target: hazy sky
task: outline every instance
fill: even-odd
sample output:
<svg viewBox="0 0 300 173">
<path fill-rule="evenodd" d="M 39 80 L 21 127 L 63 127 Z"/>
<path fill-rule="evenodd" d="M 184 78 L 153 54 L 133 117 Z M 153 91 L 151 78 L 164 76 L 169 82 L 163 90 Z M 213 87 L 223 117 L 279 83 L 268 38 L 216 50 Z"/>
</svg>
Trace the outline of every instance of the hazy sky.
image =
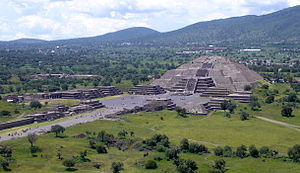
<svg viewBox="0 0 300 173">
<path fill-rule="evenodd" d="M 252 14 L 259 15 L 272 12 L 296 5 L 300 5 L 300 0 L 0 0 L 0 40 L 11 40 L 21 38 L 36 38 L 49 40 L 81 37 L 101 35 L 102 34 L 136 26 L 141 26 L 148 27 L 163 32 L 174 30 L 196 22 Z"/>
</svg>

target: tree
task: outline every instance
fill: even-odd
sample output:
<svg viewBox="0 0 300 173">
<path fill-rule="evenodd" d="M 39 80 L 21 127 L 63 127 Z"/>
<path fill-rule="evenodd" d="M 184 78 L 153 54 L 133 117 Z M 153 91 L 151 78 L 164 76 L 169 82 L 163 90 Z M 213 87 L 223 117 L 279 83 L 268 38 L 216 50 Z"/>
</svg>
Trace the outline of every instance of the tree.
<svg viewBox="0 0 300 173">
<path fill-rule="evenodd" d="M 226 118 L 231 118 L 231 113 L 227 112 L 226 112 L 224 116 Z"/>
<path fill-rule="evenodd" d="M 173 164 L 176 165 L 177 169 L 178 172 L 181 173 L 194 173 L 198 168 L 196 162 L 192 160 L 188 159 L 176 159 Z"/>
<path fill-rule="evenodd" d="M 87 150 L 85 150 L 81 152 L 80 153 L 79 157 L 80 161 L 85 162 L 90 161 L 87 157 L 86 159 L 87 153 L 88 155 Z"/>
<path fill-rule="evenodd" d="M 189 146 L 189 152 L 191 153 L 195 153 L 199 154 L 206 153 L 208 150 L 206 146 L 201 144 L 193 143 L 192 142 Z"/>
<path fill-rule="evenodd" d="M 298 102 L 299 99 L 298 98 L 296 93 L 290 93 L 287 97 L 287 101 L 290 102 Z"/>
<path fill-rule="evenodd" d="M 219 170 L 220 173 L 223 173 L 227 170 L 225 168 L 226 162 L 222 159 L 218 160 L 215 160 L 215 166 L 214 164 L 213 168 Z"/>
<path fill-rule="evenodd" d="M 122 170 L 124 170 L 123 166 L 124 166 L 122 162 L 113 162 L 112 165 L 111 169 L 113 170 L 113 173 L 118 173 Z"/>
<path fill-rule="evenodd" d="M 166 156 L 168 160 L 169 158 L 170 160 L 173 159 L 177 159 L 178 158 L 179 150 L 172 148 L 174 149 L 168 149 L 165 153 Z"/>
<path fill-rule="evenodd" d="M 35 109 L 43 107 L 42 106 L 42 104 L 38 101 L 34 101 L 30 102 L 30 107 Z"/>
<path fill-rule="evenodd" d="M 259 153 L 261 156 L 266 157 L 272 157 L 278 154 L 278 152 L 274 150 L 272 150 L 268 147 L 266 146 L 264 146 L 260 148 Z"/>
<path fill-rule="evenodd" d="M 107 150 L 105 146 L 103 145 L 97 145 L 96 148 L 97 153 L 107 153 Z"/>
<path fill-rule="evenodd" d="M 274 102 L 275 97 L 273 96 L 268 96 L 265 100 L 265 102 L 269 104 Z"/>
<path fill-rule="evenodd" d="M 5 159 L 1 159 L 0 157 L 0 164 L 3 169 L 3 170 L 7 171 L 11 170 L 7 167 L 9 167 L 9 162 Z"/>
<path fill-rule="evenodd" d="M 219 146 L 213 149 L 215 155 L 218 156 L 222 156 L 223 154 L 223 148 Z"/>
<path fill-rule="evenodd" d="M 228 106 L 228 102 L 229 101 L 225 100 L 221 103 L 221 109 L 225 111 L 227 110 Z"/>
<path fill-rule="evenodd" d="M 226 157 L 232 157 L 233 154 L 232 149 L 230 146 L 225 146 L 223 150 L 223 156 Z"/>
<path fill-rule="evenodd" d="M 289 158 L 293 160 L 295 162 L 299 162 L 300 164 L 300 145 L 298 144 L 295 145 L 291 148 L 288 150 L 288 154 Z"/>
<path fill-rule="evenodd" d="M 31 148 L 32 147 L 34 146 L 34 142 L 38 141 L 37 140 L 37 135 L 33 133 L 29 133 L 31 134 L 28 134 L 27 138 L 29 143 L 31 144 Z"/>
<path fill-rule="evenodd" d="M 185 108 L 176 107 L 175 109 L 179 117 L 180 116 L 186 118 L 187 116 L 187 112 Z"/>
<path fill-rule="evenodd" d="M 57 138 L 59 134 L 64 132 L 65 130 L 65 128 L 63 126 L 59 125 L 53 125 L 55 126 L 51 126 L 51 132 L 55 133 L 55 134 Z"/>
<path fill-rule="evenodd" d="M 265 84 L 260 87 L 267 90 L 269 89 L 269 85 L 267 84 Z"/>
<path fill-rule="evenodd" d="M 11 112 L 6 110 L 2 110 L 0 113 L 0 116 L 6 116 L 4 117 L 11 116 Z"/>
<path fill-rule="evenodd" d="M 248 113 L 243 111 L 244 112 L 241 112 L 240 116 L 240 120 L 245 121 L 243 120 L 248 120 L 249 118 L 249 114 Z"/>
<path fill-rule="evenodd" d="M 181 151 L 188 151 L 189 149 L 189 144 L 188 139 L 184 138 L 185 139 L 182 139 L 180 143 L 180 147 Z"/>
<path fill-rule="evenodd" d="M 249 148 L 249 153 L 251 157 L 258 158 L 259 156 L 259 152 L 255 146 L 253 145 L 252 144 Z"/>
<path fill-rule="evenodd" d="M 237 106 L 236 104 L 229 100 L 228 102 L 228 100 L 224 100 L 221 104 L 221 109 L 225 111 L 228 110 L 229 110 L 230 114 L 231 112 L 232 114 Z"/>
<path fill-rule="evenodd" d="M 2 156 L 7 158 L 12 157 L 12 149 L 9 147 L 5 145 L 0 145 L 0 153 Z"/>
<path fill-rule="evenodd" d="M 118 135 L 119 139 L 125 139 L 127 134 L 129 133 L 125 130 L 123 130 L 119 132 Z"/>
<path fill-rule="evenodd" d="M 249 103 L 251 107 L 252 111 L 253 110 L 256 108 L 260 108 L 260 103 L 259 105 L 258 98 L 255 96 L 251 96 L 250 99 L 250 103 Z"/>
<path fill-rule="evenodd" d="M 68 90 L 68 88 L 69 88 L 67 84 L 63 84 L 61 87 L 62 90 Z"/>
<path fill-rule="evenodd" d="M 75 166 L 75 162 L 74 159 L 68 159 L 64 161 L 63 164 L 63 165 L 69 169 L 69 170 L 73 167 Z"/>
<path fill-rule="evenodd" d="M 246 154 L 247 149 L 245 145 L 242 145 L 238 147 L 236 151 L 236 156 L 242 158 L 248 157 L 247 156 L 247 152 Z"/>
<path fill-rule="evenodd" d="M 237 105 L 231 101 L 230 100 L 227 108 L 228 109 L 230 113 L 234 113 L 235 108 L 236 110 Z"/>
<path fill-rule="evenodd" d="M 249 91 L 253 88 L 249 85 L 245 85 L 244 87 L 244 91 Z"/>
<path fill-rule="evenodd" d="M 285 105 L 282 107 L 281 114 L 282 116 L 287 117 L 292 117 L 293 115 L 292 114 L 293 110 L 291 106 L 289 105 Z"/>
<path fill-rule="evenodd" d="M 145 164 L 145 168 L 148 169 L 156 169 L 157 167 L 157 163 L 153 160 L 148 160 Z"/>
</svg>

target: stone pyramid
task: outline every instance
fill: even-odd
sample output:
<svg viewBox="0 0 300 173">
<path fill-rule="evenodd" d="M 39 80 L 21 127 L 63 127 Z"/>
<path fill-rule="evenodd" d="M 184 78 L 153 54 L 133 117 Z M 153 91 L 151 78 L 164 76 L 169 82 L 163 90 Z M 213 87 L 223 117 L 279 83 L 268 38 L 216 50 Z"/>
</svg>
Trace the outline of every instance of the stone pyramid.
<svg viewBox="0 0 300 173">
<path fill-rule="evenodd" d="M 243 91 L 245 85 L 256 85 L 256 81 L 264 79 L 259 74 L 251 70 L 242 64 L 237 63 L 231 59 L 223 56 L 218 56 L 212 55 L 214 56 L 202 56 L 188 63 L 182 65 L 176 69 L 167 71 L 160 79 L 155 80 L 152 84 L 155 85 L 159 85 L 164 88 L 170 90 L 183 79 L 191 79 L 212 78 L 216 87 L 221 88 L 225 88 L 229 90 L 236 91 Z"/>
</svg>

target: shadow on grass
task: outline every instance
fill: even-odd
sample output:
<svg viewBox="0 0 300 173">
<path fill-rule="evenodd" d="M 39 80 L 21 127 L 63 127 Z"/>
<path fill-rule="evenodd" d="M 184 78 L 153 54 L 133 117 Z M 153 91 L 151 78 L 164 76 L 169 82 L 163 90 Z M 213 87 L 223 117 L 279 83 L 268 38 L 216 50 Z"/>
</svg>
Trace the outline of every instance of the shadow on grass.
<svg viewBox="0 0 300 173">
<path fill-rule="evenodd" d="M 66 135 L 62 136 L 54 136 L 57 138 L 68 138 L 68 136 L 64 136 Z"/>
<path fill-rule="evenodd" d="M 9 172 L 13 170 L 7 167 L 4 167 L 3 170 L 7 172 Z"/>
<path fill-rule="evenodd" d="M 78 170 L 79 169 L 73 168 L 66 168 L 66 171 L 73 172 Z"/>
</svg>

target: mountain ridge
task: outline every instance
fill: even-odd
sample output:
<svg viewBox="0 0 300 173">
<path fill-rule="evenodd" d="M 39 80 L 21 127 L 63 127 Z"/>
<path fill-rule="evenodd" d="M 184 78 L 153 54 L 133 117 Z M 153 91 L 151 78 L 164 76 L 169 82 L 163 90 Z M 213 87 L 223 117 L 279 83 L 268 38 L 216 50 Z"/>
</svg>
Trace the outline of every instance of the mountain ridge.
<svg viewBox="0 0 300 173">
<path fill-rule="evenodd" d="M 119 44 L 123 42 L 138 43 L 165 44 L 225 44 L 232 43 L 249 44 L 277 42 L 286 42 L 300 41 L 300 6 L 295 6 L 272 13 L 258 16 L 256 15 L 249 15 L 224 19 L 219 19 L 208 21 L 195 23 L 173 31 L 165 32 L 159 32 L 149 28 L 143 27 L 134 27 L 93 37 L 89 37 L 69 39 L 48 41 L 42 40 L 29 42 L 31 41 L 26 42 L 18 40 L 3 42 L 0 43 L 24 43 L 24 44 L 49 42 L 52 43 L 92 44 Z M 39 39 L 30 39 L 34 41 Z"/>
</svg>

